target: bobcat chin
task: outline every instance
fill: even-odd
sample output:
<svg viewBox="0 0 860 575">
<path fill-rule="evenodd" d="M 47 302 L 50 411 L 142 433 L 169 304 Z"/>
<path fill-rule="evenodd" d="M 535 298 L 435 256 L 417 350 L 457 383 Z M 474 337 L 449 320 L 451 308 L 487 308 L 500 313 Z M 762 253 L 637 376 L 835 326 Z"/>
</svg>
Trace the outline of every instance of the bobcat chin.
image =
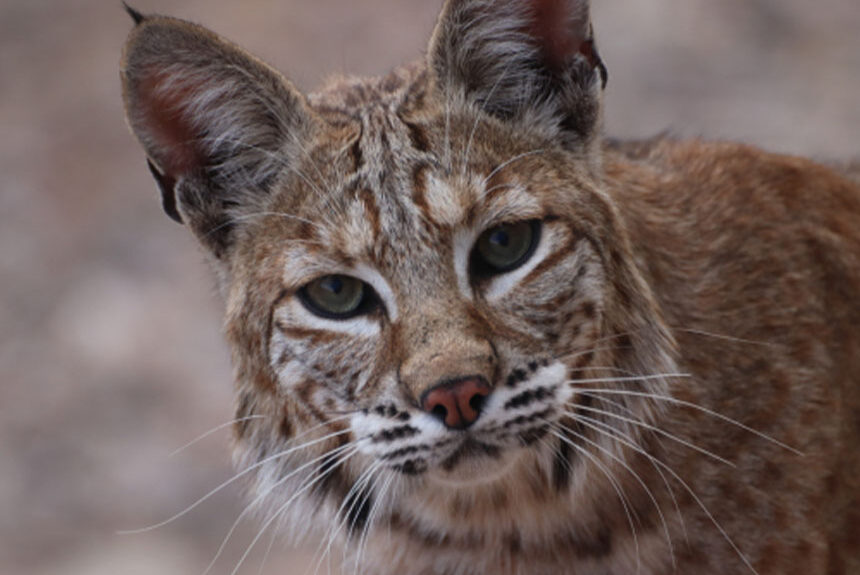
<svg viewBox="0 0 860 575">
<path fill-rule="evenodd" d="M 364 574 L 829 574 L 860 574 L 860 189 L 855 179 L 804 159 L 774 155 L 742 145 L 657 138 L 641 142 L 608 141 L 600 134 L 606 76 L 585 0 L 447 0 L 423 60 L 378 79 L 344 78 L 309 96 L 255 57 L 194 23 L 138 13 L 121 61 L 123 93 L 129 125 L 144 148 L 167 214 L 188 226 L 209 256 L 226 302 L 226 333 L 232 349 L 237 394 L 236 459 L 265 532 L 276 528 L 321 539 L 318 561 L 342 549 L 347 569 Z"/>
</svg>

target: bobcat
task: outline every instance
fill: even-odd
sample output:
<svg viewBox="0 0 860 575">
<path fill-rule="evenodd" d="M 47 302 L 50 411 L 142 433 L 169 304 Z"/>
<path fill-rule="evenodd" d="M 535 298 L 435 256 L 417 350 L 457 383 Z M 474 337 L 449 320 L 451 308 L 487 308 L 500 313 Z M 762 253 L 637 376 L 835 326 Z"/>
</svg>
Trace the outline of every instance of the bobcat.
<svg viewBox="0 0 860 575">
<path fill-rule="evenodd" d="M 308 97 L 259 60 L 198 25 L 129 10 L 136 23 L 124 50 L 121 75 L 128 123 L 145 150 L 168 216 L 189 226 L 210 258 L 226 303 L 226 332 L 232 351 L 237 390 L 236 455 L 240 476 L 249 479 L 254 507 L 262 511 L 261 533 L 279 526 L 297 536 L 317 534 L 320 561 L 340 548 L 347 568 L 366 574 L 859 574 L 860 558 L 860 186 L 847 175 L 803 159 L 774 155 L 743 145 L 657 138 L 640 142 L 617 142 L 601 136 L 602 92 L 607 81 L 585 0 L 447 0 L 424 59 L 380 79 L 341 78 Z"/>
</svg>

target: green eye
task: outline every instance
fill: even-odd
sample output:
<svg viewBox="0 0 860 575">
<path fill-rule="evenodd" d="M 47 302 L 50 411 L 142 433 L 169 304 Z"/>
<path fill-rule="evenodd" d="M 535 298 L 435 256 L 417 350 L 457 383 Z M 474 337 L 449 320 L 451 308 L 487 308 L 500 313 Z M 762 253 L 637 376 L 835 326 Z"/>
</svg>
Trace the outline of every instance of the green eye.
<svg viewBox="0 0 860 575">
<path fill-rule="evenodd" d="M 304 304 L 314 313 L 322 317 L 333 319 L 347 319 L 365 312 L 372 291 L 364 282 L 352 277 L 341 275 L 331 275 L 322 277 L 307 284 L 299 293 Z"/>
<path fill-rule="evenodd" d="M 540 235 L 540 225 L 537 220 L 498 225 L 484 232 L 479 238 L 476 244 L 472 259 L 474 273 L 481 275 L 493 275 L 509 272 L 521 266 L 532 256 L 537 246 Z"/>
</svg>

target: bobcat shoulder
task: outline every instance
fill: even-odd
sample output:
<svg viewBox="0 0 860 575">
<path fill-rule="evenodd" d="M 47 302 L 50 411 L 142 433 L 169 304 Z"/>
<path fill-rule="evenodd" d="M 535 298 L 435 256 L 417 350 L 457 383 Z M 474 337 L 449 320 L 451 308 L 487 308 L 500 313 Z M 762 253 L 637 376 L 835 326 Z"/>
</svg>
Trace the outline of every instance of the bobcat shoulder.
<svg viewBox="0 0 860 575">
<path fill-rule="evenodd" d="M 268 65 L 200 26 L 167 17 L 139 15 L 123 52 L 122 81 L 128 122 L 145 151 L 168 215 L 186 224 L 208 254 L 225 297 L 227 334 L 233 354 L 237 395 L 236 458 L 263 516 L 262 532 L 282 526 L 295 535 L 322 538 L 319 560 L 336 548 L 345 551 L 345 567 L 367 574 L 829 574 L 860 574 L 860 222 L 860 188 L 850 173 L 740 145 L 657 138 L 639 143 L 606 140 L 601 131 L 606 70 L 594 39 L 587 0 L 447 0 L 424 60 L 379 79 L 340 79 L 316 94 L 306 96 Z"/>
</svg>

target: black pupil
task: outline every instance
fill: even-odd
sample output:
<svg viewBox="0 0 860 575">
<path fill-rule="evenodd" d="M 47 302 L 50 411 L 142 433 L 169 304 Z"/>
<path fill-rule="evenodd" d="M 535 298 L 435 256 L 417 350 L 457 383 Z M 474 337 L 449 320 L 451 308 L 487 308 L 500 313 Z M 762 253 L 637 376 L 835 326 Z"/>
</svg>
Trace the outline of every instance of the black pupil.
<svg viewBox="0 0 860 575">
<path fill-rule="evenodd" d="M 329 277 L 322 282 L 324 288 L 336 295 L 340 295 L 344 287 L 343 281 L 337 277 Z"/>
<path fill-rule="evenodd" d="M 508 247 L 510 243 L 510 236 L 506 231 L 502 230 L 497 230 L 491 235 L 490 240 L 492 243 L 504 248 Z"/>
</svg>

